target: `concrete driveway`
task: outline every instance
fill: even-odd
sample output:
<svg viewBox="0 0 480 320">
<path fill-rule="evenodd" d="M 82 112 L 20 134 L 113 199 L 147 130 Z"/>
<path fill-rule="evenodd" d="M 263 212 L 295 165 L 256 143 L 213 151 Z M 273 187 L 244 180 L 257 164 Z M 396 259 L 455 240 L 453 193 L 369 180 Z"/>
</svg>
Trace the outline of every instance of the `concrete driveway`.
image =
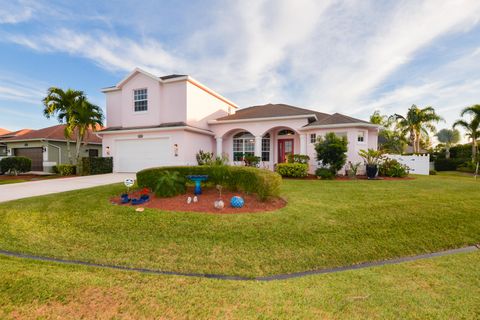
<svg viewBox="0 0 480 320">
<path fill-rule="evenodd" d="M 127 178 L 135 178 L 135 173 L 110 173 L 112 174 L 107 174 L 87 176 L 62 178 L 26 182 L 10 184 L 0 185 L 0 202 L 2 202 L 24 198 L 49 194 L 73 190 L 83 189 L 98 186 L 122 182 Z"/>
</svg>

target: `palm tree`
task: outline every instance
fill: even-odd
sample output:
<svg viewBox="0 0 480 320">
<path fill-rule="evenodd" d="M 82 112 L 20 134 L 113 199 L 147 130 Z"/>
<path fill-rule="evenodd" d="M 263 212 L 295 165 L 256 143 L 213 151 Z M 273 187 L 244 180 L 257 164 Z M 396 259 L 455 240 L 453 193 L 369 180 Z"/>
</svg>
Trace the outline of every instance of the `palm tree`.
<svg viewBox="0 0 480 320">
<path fill-rule="evenodd" d="M 480 138 L 480 116 L 474 116 L 470 122 L 463 120 L 458 120 L 454 123 L 453 127 L 462 127 L 466 132 L 466 136 L 471 140 L 472 144 L 472 162 L 475 163 L 477 156 L 478 149 L 477 144 L 477 139 Z M 463 116 L 466 114 L 475 114 L 469 110 L 473 107 L 468 107 L 463 110 L 461 114 Z"/>
<path fill-rule="evenodd" d="M 438 115 L 436 114 L 434 108 L 429 106 L 430 107 L 420 108 L 416 105 L 412 105 L 409 109 L 406 116 L 395 114 L 394 117 L 403 135 L 409 134 L 410 142 L 413 147 L 414 154 L 420 152 L 420 142 L 422 137 L 428 137 L 430 131 L 435 133 L 436 129 L 434 124 L 443 119 Z"/>
<path fill-rule="evenodd" d="M 81 91 L 69 89 L 65 91 L 56 87 L 50 87 L 47 92 L 47 96 L 42 101 L 45 107 L 43 111 L 45 117 L 49 119 L 56 114 L 59 123 L 63 123 L 70 124 L 71 114 L 73 109 L 83 95 L 85 94 Z M 72 163 L 70 148 L 70 142 L 73 132 L 68 125 L 65 128 L 64 135 L 67 142 L 67 152 L 69 163 Z"/>
<path fill-rule="evenodd" d="M 445 154 L 446 159 L 450 159 L 450 147 L 460 141 L 460 133 L 458 130 L 454 129 L 441 129 L 436 135 L 438 139 L 438 141 L 444 144 L 445 145 L 446 155 Z"/>
<path fill-rule="evenodd" d="M 95 131 L 102 126 L 103 120 L 103 113 L 100 107 L 91 103 L 83 96 L 75 105 L 74 109 L 72 110 L 71 119 L 70 123 L 67 126 L 69 132 L 76 132 L 76 147 L 75 158 L 79 163 L 80 154 L 80 150 L 81 144 L 85 139 L 89 133 L 89 129 Z"/>
<path fill-rule="evenodd" d="M 75 158 L 78 164 L 80 149 L 82 143 L 86 137 L 89 129 L 95 130 L 102 125 L 103 117 L 102 109 L 88 101 L 83 91 L 68 89 L 65 91 L 56 87 L 52 87 L 48 89 L 47 96 L 43 99 L 44 109 L 44 115 L 48 118 L 56 115 L 59 122 L 66 124 L 64 134 L 67 141 L 67 150 L 69 162 L 72 163 L 70 151 L 70 140 L 75 134 L 76 146 Z"/>
</svg>

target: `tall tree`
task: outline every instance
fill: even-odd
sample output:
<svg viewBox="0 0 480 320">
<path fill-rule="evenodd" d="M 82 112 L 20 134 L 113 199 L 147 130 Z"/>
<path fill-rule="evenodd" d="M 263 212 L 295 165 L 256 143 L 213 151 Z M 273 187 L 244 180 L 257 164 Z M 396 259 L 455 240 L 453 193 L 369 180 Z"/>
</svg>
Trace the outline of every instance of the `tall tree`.
<svg viewBox="0 0 480 320">
<path fill-rule="evenodd" d="M 59 122 L 66 124 L 64 134 L 67 141 L 67 146 L 69 162 L 72 163 L 72 159 L 70 151 L 70 140 L 74 137 L 76 144 L 75 160 L 78 164 L 81 145 L 88 133 L 88 129 L 96 130 L 103 123 L 103 114 L 101 108 L 88 101 L 83 91 L 68 89 L 65 91 L 56 87 L 52 87 L 48 89 L 47 95 L 43 100 L 44 108 L 44 115 L 48 118 L 56 116 Z"/>
<path fill-rule="evenodd" d="M 466 136 L 471 140 L 472 146 L 472 162 L 476 162 L 478 159 L 478 150 L 477 141 L 480 137 L 480 105 L 473 105 L 462 110 L 461 115 L 463 117 L 466 115 L 470 115 L 471 117 L 470 121 L 462 119 L 456 121 L 453 126 L 456 127 L 462 127 L 466 132 Z"/>
<path fill-rule="evenodd" d="M 378 136 L 378 141 L 379 149 L 386 153 L 401 154 L 404 150 L 407 143 L 405 136 L 401 131 L 392 126 L 395 124 L 395 117 L 384 115 L 381 114 L 379 110 L 375 110 L 373 114 L 370 117 L 370 122 L 381 126 Z"/>
<path fill-rule="evenodd" d="M 50 118 L 56 116 L 59 123 L 68 124 L 65 128 L 64 133 L 67 143 L 67 155 L 69 163 L 71 164 L 72 160 L 70 148 L 70 142 L 72 138 L 73 131 L 69 125 L 71 121 L 71 115 L 74 107 L 85 94 L 81 91 L 69 89 L 65 91 L 56 87 L 50 87 L 47 92 L 47 96 L 42 101 L 44 105 L 43 113 L 46 118 Z"/>
<path fill-rule="evenodd" d="M 420 142 L 422 137 L 428 137 L 430 132 L 435 132 L 436 129 L 434 124 L 443 119 L 440 116 L 436 114 L 434 108 L 429 106 L 430 107 L 420 108 L 416 105 L 412 105 L 408 110 L 406 117 L 395 113 L 394 117 L 402 133 L 402 134 L 409 135 L 411 145 L 413 146 L 413 151 L 416 153 L 420 152 Z"/>
<path fill-rule="evenodd" d="M 460 141 L 460 132 L 456 129 L 442 129 L 436 134 L 438 141 L 444 144 L 445 146 L 446 154 L 446 158 L 449 159 L 450 157 L 450 147 L 454 145 Z"/>
<path fill-rule="evenodd" d="M 74 109 L 72 110 L 71 119 L 70 123 L 67 125 L 69 132 L 75 132 L 76 136 L 76 149 L 75 158 L 78 164 L 80 159 L 80 148 L 82 143 L 87 137 L 90 130 L 95 131 L 102 126 L 103 120 L 103 113 L 100 107 L 89 102 L 84 95 L 75 105 Z"/>
</svg>

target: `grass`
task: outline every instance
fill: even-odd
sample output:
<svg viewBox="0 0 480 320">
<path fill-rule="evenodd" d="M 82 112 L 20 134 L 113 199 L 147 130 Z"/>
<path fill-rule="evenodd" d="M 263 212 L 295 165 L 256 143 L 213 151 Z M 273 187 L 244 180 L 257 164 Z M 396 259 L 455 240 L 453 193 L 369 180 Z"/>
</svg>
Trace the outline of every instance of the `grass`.
<svg viewBox="0 0 480 320">
<path fill-rule="evenodd" d="M 0 179 L 0 185 L 8 184 L 19 183 L 29 181 L 27 180 L 19 179 L 15 179 L 3 180 Z"/>
<path fill-rule="evenodd" d="M 39 318 L 44 319 L 204 319 L 478 319 L 480 315 L 480 252 L 474 252 L 387 266 L 266 283 L 225 281 L 169 276 L 160 276 L 42 262 L 0 257 L 0 319 L 10 319 Z"/>
<path fill-rule="evenodd" d="M 479 196 L 480 181 L 458 177 L 440 175 L 431 177 L 418 177 L 414 180 L 394 181 L 311 181 L 292 180 L 284 181 L 282 193 L 289 203 L 285 208 L 271 213 L 231 215 L 221 215 L 160 211 L 147 209 L 142 213 L 136 213 L 132 207 L 112 206 L 107 199 L 122 192 L 123 186 L 114 185 L 26 199 L 0 204 L 0 249 L 61 258 L 183 272 L 194 272 L 254 276 L 301 271 L 391 258 L 465 246 L 480 242 Z"/>
</svg>

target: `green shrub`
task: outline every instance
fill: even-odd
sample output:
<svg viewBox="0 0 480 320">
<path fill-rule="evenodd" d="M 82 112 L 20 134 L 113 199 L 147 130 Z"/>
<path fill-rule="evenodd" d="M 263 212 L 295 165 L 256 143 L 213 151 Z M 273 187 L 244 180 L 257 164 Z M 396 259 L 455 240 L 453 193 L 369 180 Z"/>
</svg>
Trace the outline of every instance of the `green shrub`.
<svg viewBox="0 0 480 320">
<path fill-rule="evenodd" d="M 326 168 L 317 168 L 315 172 L 315 175 L 319 178 L 323 180 L 331 180 L 333 179 L 335 175 L 334 174 L 330 169 Z"/>
<path fill-rule="evenodd" d="M 31 159 L 27 158 L 28 157 L 14 156 L 16 157 L 11 157 L 3 158 L 0 162 L 0 169 L 2 174 L 7 173 L 11 173 L 17 175 L 18 173 L 22 173 L 26 172 L 31 171 L 31 167 L 32 163 Z"/>
<path fill-rule="evenodd" d="M 75 165 L 67 164 L 62 164 L 55 166 L 53 170 L 60 175 L 63 176 L 75 175 L 76 173 L 76 167 Z"/>
<path fill-rule="evenodd" d="M 429 173 L 429 175 L 437 175 L 437 171 L 435 170 L 430 170 Z"/>
<path fill-rule="evenodd" d="M 113 157 L 84 157 L 81 161 L 81 175 L 87 175 L 104 174 L 113 172 Z"/>
<path fill-rule="evenodd" d="M 159 197 L 172 197 L 177 195 L 186 193 L 186 178 L 177 171 L 163 171 L 159 175 L 155 189 L 155 195 Z"/>
<path fill-rule="evenodd" d="M 194 175 L 209 175 L 207 183 L 213 185 L 221 185 L 227 189 L 233 191 L 242 191 L 248 193 L 256 194 L 259 199 L 263 201 L 271 197 L 278 196 L 280 192 L 281 176 L 276 173 L 266 170 L 252 167 L 236 166 L 174 166 L 170 167 L 162 167 L 146 169 L 137 173 L 137 182 L 140 187 L 147 187 L 152 189 L 156 189 L 156 183 L 162 172 L 167 171 L 177 171 L 181 176 Z"/>
<path fill-rule="evenodd" d="M 294 154 L 289 154 L 287 157 L 287 162 L 290 163 L 297 163 L 308 164 L 310 158 L 308 155 Z"/>
<path fill-rule="evenodd" d="M 381 176 L 394 177 L 405 177 L 407 176 L 409 172 L 409 168 L 407 166 L 400 163 L 397 160 L 393 159 L 386 158 L 380 163 L 379 170 L 379 175 Z"/>
<path fill-rule="evenodd" d="M 247 155 L 244 157 L 244 161 L 246 166 L 255 167 L 260 163 L 261 159 L 260 157 L 251 155 Z"/>
<path fill-rule="evenodd" d="M 214 159 L 214 154 L 211 152 L 206 152 L 202 150 L 199 150 L 196 155 L 196 158 L 198 165 L 211 165 Z"/>
<path fill-rule="evenodd" d="M 275 171 L 283 177 L 287 177 L 300 178 L 306 177 L 308 174 L 308 166 L 307 164 L 299 163 L 278 163 L 276 166 Z"/>
<path fill-rule="evenodd" d="M 449 159 L 435 159 L 434 164 L 435 170 L 440 171 L 454 171 L 458 168 L 457 167 L 469 160 L 465 159 L 457 159 L 451 158 Z"/>
<path fill-rule="evenodd" d="M 317 160 L 322 162 L 323 165 L 326 166 L 335 174 L 345 165 L 347 157 L 346 153 L 348 150 L 348 142 L 346 137 L 339 137 L 331 132 L 326 134 L 324 138 L 320 137 L 315 145 L 315 149 L 317 154 Z"/>
</svg>

